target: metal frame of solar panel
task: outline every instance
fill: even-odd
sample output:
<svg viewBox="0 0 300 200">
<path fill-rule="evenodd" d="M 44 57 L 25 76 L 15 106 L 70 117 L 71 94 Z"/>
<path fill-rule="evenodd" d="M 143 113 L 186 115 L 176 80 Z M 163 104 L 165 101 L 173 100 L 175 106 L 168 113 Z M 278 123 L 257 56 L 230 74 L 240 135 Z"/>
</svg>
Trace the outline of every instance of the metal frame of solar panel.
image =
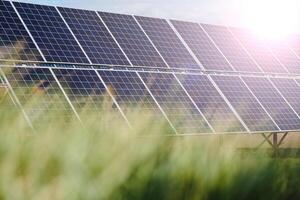
<svg viewBox="0 0 300 200">
<path fill-rule="evenodd" d="M 137 126 L 127 113 L 129 108 L 138 107 L 144 117 L 155 112 L 155 119 L 167 121 L 174 133 L 188 135 L 228 133 L 270 133 L 295 132 L 300 130 L 300 90 L 299 67 L 300 59 L 295 44 L 284 41 L 285 45 L 263 42 L 245 30 L 235 28 L 180 21 L 100 12 L 6 1 L 0 0 L 0 30 L 1 58 L 0 71 L 2 76 L 1 81 L 6 84 L 12 101 L 19 107 L 31 127 L 36 127 L 35 119 L 50 110 L 61 111 L 74 115 L 81 121 L 82 110 L 89 109 L 99 114 L 103 109 L 112 109 L 122 117 L 129 127 Z M 33 95 L 40 95 L 44 98 L 37 104 L 32 102 L 32 107 L 26 106 Z M 270 142 L 268 136 L 264 135 L 266 141 Z"/>
</svg>

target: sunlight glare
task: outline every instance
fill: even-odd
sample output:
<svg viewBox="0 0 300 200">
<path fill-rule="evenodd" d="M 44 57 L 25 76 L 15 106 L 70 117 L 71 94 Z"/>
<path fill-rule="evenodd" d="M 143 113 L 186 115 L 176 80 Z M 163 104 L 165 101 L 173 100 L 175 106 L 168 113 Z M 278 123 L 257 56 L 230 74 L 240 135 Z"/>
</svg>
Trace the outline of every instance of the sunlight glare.
<svg viewBox="0 0 300 200">
<path fill-rule="evenodd" d="M 246 26 L 248 27 L 258 35 L 267 39 L 280 39 L 286 37 L 290 34 L 296 32 L 298 27 L 300 26 L 300 0 L 245 0 L 243 4 L 243 13 L 245 16 Z"/>
</svg>

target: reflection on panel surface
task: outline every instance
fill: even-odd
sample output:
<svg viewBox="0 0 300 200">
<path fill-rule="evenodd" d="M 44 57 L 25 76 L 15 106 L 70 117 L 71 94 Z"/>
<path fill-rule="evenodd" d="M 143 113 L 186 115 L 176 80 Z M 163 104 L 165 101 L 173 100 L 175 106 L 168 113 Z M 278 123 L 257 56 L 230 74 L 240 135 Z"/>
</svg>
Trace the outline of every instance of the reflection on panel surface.
<svg viewBox="0 0 300 200">
<path fill-rule="evenodd" d="M 133 17 L 129 15 L 125 15 L 108 13 L 99 12 L 101 17 L 118 42 L 133 65 L 139 66 L 158 67 L 167 68 L 167 67 L 151 43 L 147 37 L 137 23 Z"/>
<path fill-rule="evenodd" d="M 260 70 L 255 63 L 235 38 L 226 27 L 217 26 L 204 24 L 201 24 L 202 26 L 205 30 L 210 36 L 224 55 L 229 61 L 232 65 L 236 71 L 257 72 L 261 72 Z"/>
<path fill-rule="evenodd" d="M 157 18 L 139 17 L 138 16 L 134 18 L 136 18 L 158 50 L 162 56 L 171 68 L 179 68 L 183 69 L 185 68 L 200 69 L 200 66 L 197 64 L 183 44 L 169 25 L 166 20 Z"/>
<path fill-rule="evenodd" d="M 239 115 L 246 124 L 251 131 L 278 131 L 278 129 L 271 119 L 268 115 L 263 108 L 251 93 L 244 84 L 239 77 L 221 76 L 213 76 L 213 79 L 226 97 L 238 113 Z"/>
<path fill-rule="evenodd" d="M 209 122 L 216 131 L 217 132 L 245 132 L 245 129 L 234 114 L 227 104 L 223 99 L 207 77 L 203 75 L 176 75 L 179 79 L 191 97 L 197 105 L 204 115 Z"/>
<path fill-rule="evenodd" d="M 258 99 L 275 121 L 279 127 L 283 130 L 295 130 L 300 129 L 300 120 L 298 117 L 289 106 L 276 90 L 269 81 L 269 80 L 265 78 L 243 77 L 243 79 Z"/>
<path fill-rule="evenodd" d="M 150 90 L 154 97 L 164 110 L 167 115 L 179 133 L 210 133 L 211 131 L 207 124 L 199 112 L 175 78 L 173 74 L 153 73 L 140 73 L 142 78 Z"/>
<path fill-rule="evenodd" d="M 224 70 L 233 71 L 233 70 L 229 64 L 210 39 L 202 29 L 199 24 L 196 23 L 179 21 L 171 20 L 172 23 L 175 27 L 181 36 L 198 59 L 201 62 L 205 69 L 212 70 Z"/>
<path fill-rule="evenodd" d="M 126 58 L 109 32 L 101 21 L 96 12 L 84 10 L 64 8 L 59 8 L 59 10 L 71 29 L 86 53 L 90 59 L 92 63 L 97 64 L 127 65 L 130 65 Z"/>
<path fill-rule="evenodd" d="M 9 1 L 0 1 L 0 59 L 15 60 L 29 60 L 33 61 L 42 60 L 37 49 L 26 30 L 18 16 Z"/>
<path fill-rule="evenodd" d="M 45 6 L 39 5 L 14 2 L 14 4 L 22 18 L 37 44 L 41 50 L 47 61 L 56 62 L 83 63 L 88 63 L 88 61 L 78 44 L 61 17 L 54 7 L 50 6 Z"/>
</svg>

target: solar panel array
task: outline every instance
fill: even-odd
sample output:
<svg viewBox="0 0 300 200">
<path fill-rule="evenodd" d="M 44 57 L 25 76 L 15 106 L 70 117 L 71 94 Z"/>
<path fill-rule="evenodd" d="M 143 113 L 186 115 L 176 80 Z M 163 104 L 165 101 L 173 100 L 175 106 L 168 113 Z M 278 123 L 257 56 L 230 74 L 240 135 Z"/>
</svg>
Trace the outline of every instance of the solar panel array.
<svg viewBox="0 0 300 200">
<path fill-rule="evenodd" d="M 139 124 L 131 118 L 130 113 L 134 108 L 144 117 L 154 118 L 153 123 L 163 120 L 167 122 L 172 130 L 177 134 L 246 133 L 296 131 L 300 130 L 300 81 L 298 77 L 300 70 L 300 36 L 295 36 L 280 42 L 263 41 L 249 31 L 236 28 L 188 22 L 110 13 L 6 1 L 0 0 L 0 58 L 1 86 L 6 83 L 14 102 L 22 108 L 23 113 L 34 126 L 42 119 L 49 120 L 48 111 L 63 112 L 68 117 L 75 116 L 80 119 L 83 112 L 93 112 L 101 119 L 101 113 L 107 110 L 116 112 L 131 127 Z M 37 102 L 33 101 L 35 96 L 43 97 Z M 8 66 L 7 62 L 13 62 L 14 66 Z"/>
</svg>

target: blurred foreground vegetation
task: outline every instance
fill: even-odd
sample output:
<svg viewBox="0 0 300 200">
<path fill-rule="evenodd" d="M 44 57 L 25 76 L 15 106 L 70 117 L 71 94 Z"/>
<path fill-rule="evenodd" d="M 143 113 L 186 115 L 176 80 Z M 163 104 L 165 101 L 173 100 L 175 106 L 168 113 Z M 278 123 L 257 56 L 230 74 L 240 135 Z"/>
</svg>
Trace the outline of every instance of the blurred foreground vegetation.
<svg viewBox="0 0 300 200">
<path fill-rule="evenodd" d="M 181 199 L 237 199 L 241 200 L 246 199 L 252 200 L 259 199 L 283 199 L 296 200 L 300 199 L 300 159 L 276 159 L 257 153 L 246 155 L 241 155 L 232 148 L 234 141 L 220 145 L 217 139 L 203 139 L 199 137 L 176 138 L 161 136 L 171 132 L 165 122 L 153 124 L 151 117 L 140 117 L 139 111 L 133 110 L 127 113 L 137 126 L 130 130 L 119 116 L 112 111 L 106 111 L 97 116 L 83 110 L 80 115 L 84 122 L 84 126 L 80 124 L 76 118 L 69 117 L 69 113 L 56 112 L 42 113 L 50 117 L 46 120 L 42 120 L 42 116 L 36 118 L 34 123 L 39 126 L 34 134 L 28 127 L 20 111 L 4 99 L 0 104 L 0 199 L 89 199 L 93 200 L 100 199 L 131 199 L 168 199 L 172 200 Z M 156 135 L 151 137 L 145 137 L 145 135 Z"/>
</svg>

